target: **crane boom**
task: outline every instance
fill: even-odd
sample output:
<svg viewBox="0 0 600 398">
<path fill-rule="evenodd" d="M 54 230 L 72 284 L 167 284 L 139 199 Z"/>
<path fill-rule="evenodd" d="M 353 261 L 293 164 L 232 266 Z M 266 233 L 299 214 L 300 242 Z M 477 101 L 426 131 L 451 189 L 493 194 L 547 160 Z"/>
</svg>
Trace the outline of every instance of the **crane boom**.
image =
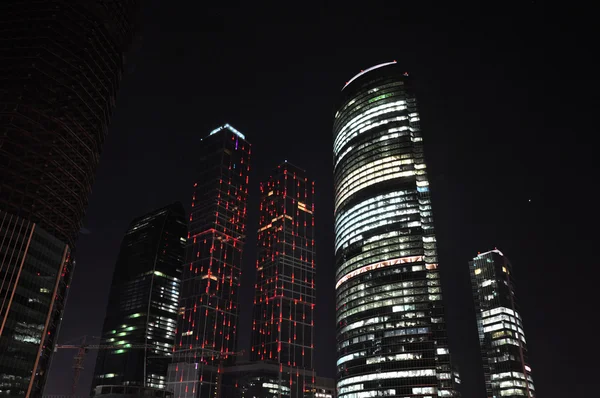
<svg viewBox="0 0 600 398">
<path fill-rule="evenodd" d="M 149 348 L 152 346 L 146 345 L 116 345 L 94 344 L 82 344 L 78 345 L 70 344 L 64 344 L 60 345 L 56 345 L 54 350 L 55 352 L 59 349 L 78 349 L 82 348 L 95 350 L 114 349 L 138 349 Z"/>
<path fill-rule="evenodd" d="M 72 397 L 75 397 L 80 374 L 83 369 L 83 365 L 86 353 L 90 350 L 122 349 L 147 349 L 153 346 L 148 345 L 114 344 L 91 344 L 87 343 L 89 336 L 83 336 L 80 340 L 80 344 L 56 344 L 53 351 L 56 352 L 60 349 L 74 349 L 78 351 L 74 357 L 73 364 L 74 373 L 71 393 Z M 91 339 L 100 340 L 96 336 Z"/>
<path fill-rule="evenodd" d="M 72 397 L 76 397 L 76 391 L 80 374 L 83 369 L 83 364 L 86 353 L 90 350 L 132 349 L 152 349 L 156 350 L 158 347 L 146 344 L 91 344 L 87 343 L 91 336 L 84 336 L 79 339 L 80 344 L 56 344 L 53 351 L 56 352 L 60 349 L 73 349 L 78 351 L 74 357 L 73 367 L 74 371 L 72 387 Z M 217 397 L 220 397 L 220 390 L 222 367 L 222 358 L 229 356 L 238 356 L 243 355 L 244 351 L 234 352 L 223 352 L 205 348 L 196 347 L 184 351 L 201 351 L 203 355 L 211 356 L 218 360 L 218 378 Z M 97 341 L 101 338 L 95 337 L 90 338 Z M 160 358 L 158 356 L 149 358 Z"/>
</svg>

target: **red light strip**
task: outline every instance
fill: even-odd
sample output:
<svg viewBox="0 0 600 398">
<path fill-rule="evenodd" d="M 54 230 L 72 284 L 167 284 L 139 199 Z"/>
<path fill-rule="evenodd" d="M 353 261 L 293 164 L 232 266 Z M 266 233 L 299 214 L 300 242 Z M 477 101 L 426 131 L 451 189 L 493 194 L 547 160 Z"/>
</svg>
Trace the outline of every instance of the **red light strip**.
<svg viewBox="0 0 600 398">
<path fill-rule="evenodd" d="M 423 261 L 423 256 L 413 256 L 409 257 L 405 257 L 382 261 L 364 266 L 349 273 L 342 277 L 336 284 L 336 289 L 342 284 L 348 280 L 356 276 L 369 271 L 390 266 L 406 263 L 410 263 L 414 262 Z"/>
<path fill-rule="evenodd" d="M 217 230 L 213 228 L 206 230 L 196 234 L 192 235 L 192 238 L 195 238 L 206 234 L 213 233 L 226 237 L 228 239 L 238 242 L 240 242 L 239 239 L 233 237 Z"/>
</svg>

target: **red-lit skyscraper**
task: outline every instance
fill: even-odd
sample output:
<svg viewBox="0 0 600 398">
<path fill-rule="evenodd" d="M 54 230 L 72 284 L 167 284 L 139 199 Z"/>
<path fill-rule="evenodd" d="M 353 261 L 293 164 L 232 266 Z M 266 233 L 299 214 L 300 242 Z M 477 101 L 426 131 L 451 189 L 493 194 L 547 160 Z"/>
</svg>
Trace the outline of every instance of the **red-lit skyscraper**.
<svg viewBox="0 0 600 398">
<path fill-rule="evenodd" d="M 261 184 L 261 194 L 257 260 L 257 279 L 255 293 L 251 360 L 269 362 L 280 365 L 278 380 L 272 380 L 270 384 L 289 387 L 282 396 L 303 397 L 305 387 L 313 381 L 298 375 L 304 374 L 312 379 L 314 337 L 313 326 L 315 299 L 315 252 L 314 229 L 314 182 L 309 180 L 302 169 L 284 161 L 275 171 L 268 181 Z"/>
<path fill-rule="evenodd" d="M 232 363 L 236 349 L 236 333 L 238 317 L 238 289 L 240 282 L 243 246 L 245 239 L 247 188 L 251 147 L 241 133 L 226 123 L 212 132 L 200 143 L 198 177 L 194 184 L 185 262 L 183 267 L 181 295 L 173 364 L 169 366 L 168 387 L 174 391 L 175 397 L 214 397 L 219 387 L 219 366 Z"/>
</svg>

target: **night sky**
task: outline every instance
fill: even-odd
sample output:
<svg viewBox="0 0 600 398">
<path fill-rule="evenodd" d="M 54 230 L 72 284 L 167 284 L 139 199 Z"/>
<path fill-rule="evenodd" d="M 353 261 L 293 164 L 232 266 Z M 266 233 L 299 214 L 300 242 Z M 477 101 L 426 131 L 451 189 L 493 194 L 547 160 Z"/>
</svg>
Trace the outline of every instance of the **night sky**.
<svg viewBox="0 0 600 398">
<path fill-rule="evenodd" d="M 77 250 L 77 265 L 59 338 L 62 343 L 86 335 L 100 336 L 111 278 L 122 238 L 132 218 L 174 201 L 181 201 L 189 210 L 200 139 L 226 121 L 245 134 L 253 146 L 248 230 L 241 291 L 240 348 L 249 349 L 258 205 L 258 184 L 284 158 L 304 168 L 316 182 L 317 264 L 316 362 L 319 375 L 335 377 L 332 145 L 332 126 L 335 103 L 342 85 L 362 69 L 394 59 L 417 80 L 426 157 L 430 177 L 451 351 L 462 376 L 464 398 L 485 397 L 467 262 L 478 253 L 498 247 L 512 260 L 536 389 L 540 398 L 591 396 L 597 389 L 599 351 L 594 324 L 598 270 L 597 235 L 591 226 L 598 222 L 597 185 L 598 166 L 593 156 L 598 124 L 592 117 L 597 108 L 591 101 L 598 87 L 594 13 L 563 2 L 554 7 L 537 1 L 427 4 L 421 1 L 365 2 L 285 2 L 261 8 L 262 2 L 226 2 L 229 6 L 206 8 L 204 1 L 144 1 L 143 25 L 131 51 L 84 224 L 89 233 L 80 235 Z M 73 351 L 60 351 L 55 355 L 46 394 L 68 394 L 71 385 Z M 89 353 L 77 393 L 87 395 L 96 358 Z"/>
</svg>

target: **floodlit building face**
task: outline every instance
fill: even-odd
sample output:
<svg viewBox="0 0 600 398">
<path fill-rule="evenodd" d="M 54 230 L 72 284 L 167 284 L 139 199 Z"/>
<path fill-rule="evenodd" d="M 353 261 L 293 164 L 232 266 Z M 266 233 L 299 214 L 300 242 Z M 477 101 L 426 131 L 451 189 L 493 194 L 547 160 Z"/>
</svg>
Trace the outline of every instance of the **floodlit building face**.
<svg viewBox="0 0 600 398">
<path fill-rule="evenodd" d="M 304 170 L 285 162 L 278 166 L 269 180 L 261 184 L 261 194 L 258 236 L 257 265 L 257 279 L 255 290 L 251 359 L 282 365 L 276 380 L 286 392 L 285 396 L 303 398 L 305 387 L 313 382 L 314 374 L 306 379 L 305 374 L 311 374 L 313 366 L 315 289 L 315 252 L 314 229 L 314 182 L 306 177 Z M 299 369 L 304 371 L 300 376 Z"/>
<path fill-rule="evenodd" d="M 528 363 L 526 343 L 521 316 L 517 307 L 512 276 L 512 266 L 508 259 L 498 249 L 477 255 L 469 264 L 471 278 L 475 303 L 478 329 L 483 363 L 485 380 L 488 397 L 527 397 L 532 398 L 536 396 L 531 374 L 531 369 Z"/>
<path fill-rule="evenodd" d="M 334 149 L 336 294 L 338 398 L 354 398 L 372 396 L 426 397 L 439 396 L 458 396 L 454 385 L 459 381 L 452 369 L 447 341 L 434 227 L 418 109 L 412 81 L 394 62 L 372 67 L 355 76 L 342 89 L 342 97 L 334 122 Z"/>
<path fill-rule="evenodd" d="M 92 388 L 99 385 L 121 385 L 160 388 L 166 387 L 167 368 L 171 358 L 176 326 L 183 260 L 187 233 L 187 219 L 182 203 L 175 203 L 133 220 L 123 239 L 114 272 L 102 334 L 102 344 L 113 345 L 114 349 L 99 350 L 97 359 Z"/>
<path fill-rule="evenodd" d="M 0 234 L 6 244 L 0 248 L 0 279 L 11 282 L 2 284 L 1 295 L 6 299 L 1 315 L 5 321 L 0 332 L 0 391 L 13 397 L 38 396 L 42 394 L 61 320 L 67 292 L 75 262 L 74 248 L 88 201 L 103 142 L 106 136 L 123 69 L 123 54 L 130 45 L 138 0 L 110 1 L 101 0 L 79 1 L 52 0 L 36 2 L 17 0 L 0 1 L 0 82 L 0 217 L 6 221 L 0 224 Z M 14 263 L 17 254 L 22 262 Z"/>
<path fill-rule="evenodd" d="M 236 345 L 239 307 L 238 296 L 242 263 L 242 253 L 245 241 L 247 190 L 251 148 L 244 135 L 227 123 L 214 131 L 200 143 L 198 154 L 198 177 L 194 185 L 185 260 L 182 278 L 182 287 L 173 361 L 169 368 L 168 387 L 174 391 L 174 397 L 213 397 L 218 394 L 221 385 L 219 367 L 233 362 Z"/>
</svg>

